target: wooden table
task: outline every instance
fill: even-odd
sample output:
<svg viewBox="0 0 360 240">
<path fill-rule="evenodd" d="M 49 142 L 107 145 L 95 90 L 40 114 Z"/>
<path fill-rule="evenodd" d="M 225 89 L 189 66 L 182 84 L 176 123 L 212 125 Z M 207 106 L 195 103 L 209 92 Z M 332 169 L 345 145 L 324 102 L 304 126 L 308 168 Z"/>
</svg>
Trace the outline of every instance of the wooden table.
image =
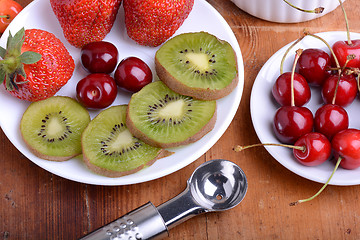
<svg viewBox="0 0 360 240">
<path fill-rule="evenodd" d="M 125 186 L 96 186 L 78 183 L 54 175 L 38 167 L 22 155 L 0 130 L 0 198 L 0 235 L 2 239 L 76 239 L 151 200 L 156 206 L 182 192 L 186 185 L 186 181 L 196 167 L 205 161 L 217 158 L 223 158 L 236 162 L 245 172 L 249 182 L 247 195 L 241 204 L 231 210 L 219 213 L 205 214 L 189 220 L 171 230 L 169 239 L 286 239 L 360 239 L 360 213 L 359 200 L 360 186 L 341 187 L 337 186 L 328 186 L 320 196 L 311 202 L 289 207 L 290 202 L 313 195 L 322 185 L 302 178 L 287 170 L 268 154 L 264 148 L 250 149 L 241 153 L 232 152 L 232 147 L 236 144 L 246 145 L 259 141 L 252 126 L 249 106 L 251 89 L 257 74 L 268 58 L 284 45 L 298 38 L 305 27 L 314 32 L 337 30 L 345 30 L 343 14 L 340 8 L 321 18 L 309 22 L 294 24 L 278 24 L 264 21 L 251 16 L 237 8 L 231 1 L 217 0 L 208 0 L 228 22 L 238 39 L 243 56 L 245 68 L 245 85 L 242 100 L 234 120 L 219 141 L 204 155 L 188 166 L 168 176 L 145 183 Z M 347 0 L 344 4 L 350 23 L 351 31 L 360 32 L 360 6 L 356 0 Z M 25 7 L 32 0 L 18 0 Z"/>
</svg>

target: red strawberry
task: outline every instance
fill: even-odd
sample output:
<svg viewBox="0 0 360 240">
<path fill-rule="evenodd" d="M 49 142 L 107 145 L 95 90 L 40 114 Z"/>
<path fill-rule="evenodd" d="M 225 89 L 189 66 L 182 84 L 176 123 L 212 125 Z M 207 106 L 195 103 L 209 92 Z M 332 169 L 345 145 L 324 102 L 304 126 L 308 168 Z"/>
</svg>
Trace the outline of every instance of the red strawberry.
<svg viewBox="0 0 360 240">
<path fill-rule="evenodd" d="M 149 46 L 159 46 L 173 35 L 176 31 L 183 23 L 191 11 L 195 0 L 124 0 L 125 22 L 128 36 L 139 44 Z"/>
<path fill-rule="evenodd" d="M 88 43 L 103 40 L 110 31 L 116 18 L 118 10 L 121 4 L 121 0 L 66 0 L 68 1 L 60 0 L 50 0 L 52 8 L 62 28 L 64 36 L 68 40 L 70 44 L 78 48 L 82 47 Z"/>
<path fill-rule="evenodd" d="M 4 60 L 0 60 L 0 85 L 2 81 L 6 89 L 11 94 L 20 99 L 31 101 L 37 101 L 45 99 L 54 95 L 70 79 L 73 73 L 75 65 L 73 59 L 61 41 L 53 34 L 43 30 L 37 29 L 32 29 L 26 30 L 22 29 L 13 36 L 9 33 L 7 45 L 7 49 L 0 47 L 0 57 Z"/>
</svg>

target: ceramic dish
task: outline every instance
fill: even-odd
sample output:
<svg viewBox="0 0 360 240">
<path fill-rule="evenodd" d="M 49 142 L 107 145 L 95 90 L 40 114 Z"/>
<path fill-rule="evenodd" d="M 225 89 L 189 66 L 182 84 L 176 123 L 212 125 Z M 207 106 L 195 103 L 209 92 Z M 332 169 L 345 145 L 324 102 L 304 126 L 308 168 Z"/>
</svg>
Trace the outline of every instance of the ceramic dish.
<svg viewBox="0 0 360 240">
<path fill-rule="evenodd" d="M 218 100 L 218 118 L 214 129 L 208 134 L 196 143 L 170 150 L 176 152 L 172 156 L 159 160 L 151 166 L 137 173 L 119 178 L 109 178 L 94 174 L 86 168 L 80 157 L 64 162 L 53 162 L 40 159 L 36 157 L 26 148 L 20 134 L 19 125 L 21 117 L 29 103 L 16 99 L 6 92 L 2 86 L 0 90 L 0 125 L 8 138 L 18 150 L 34 163 L 50 172 L 62 177 L 79 182 L 98 185 L 123 185 L 143 182 L 155 179 L 172 173 L 186 166 L 197 159 L 213 146 L 225 131 L 231 122 L 236 112 L 242 96 L 244 77 L 243 60 L 237 40 L 230 27 L 218 12 L 204 0 L 196 0 L 192 11 L 184 23 L 175 34 L 186 32 L 206 31 L 220 38 L 228 41 L 233 47 L 238 57 L 239 83 L 231 94 L 222 99 Z M 0 39 L 0 46 L 5 46 L 9 29 L 13 34 L 22 27 L 28 28 L 39 28 L 54 33 L 65 45 L 76 62 L 76 68 L 73 76 L 70 80 L 57 94 L 75 97 L 75 88 L 77 81 L 88 75 L 82 68 L 79 60 L 80 50 L 70 46 L 64 38 L 59 24 L 52 11 L 49 1 L 43 0 L 36 0 L 28 5 L 13 21 Z M 152 70 L 155 79 L 154 58 L 157 48 L 152 48 L 137 45 L 127 36 L 124 23 L 123 9 L 121 8 L 117 19 L 110 33 L 106 36 L 105 40 L 114 43 L 119 51 L 119 60 L 129 56 L 137 56 L 144 60 Z M 113 105 L 127 104 L 130 98 L 130 94 L 120 91 Z M 90 111 L 91 117 L 97 116 L 98 111 Z"/>
<path fill-rule="evenodd" d="M 280 73 L 280 62 L 286 50 L 290 45 L 290 43 L 275 53 L 264 65 L 256 78 L 252 89 L 250 102 L 251 108 L 251 115 L 254 127 L 259 139 L 263 143 L 278 143 L 272 128 L 273 118 L 279 106 L 273 98 L 271 91 L 273 85 Z M 306 167 L 296 161 L 290 149 L 281 147 L 271 147 L 267 146 L 266 149 L 276 160 L 291 171 L 305 178 L 321 183 L 325 183 L 333 170 L 334 166 L 333 161 L 328 161 L 316 167 Z M 307 36 L 292 49 L 285 61 L 284 66 L 284 72 L 291 71 L 291 67 L 293 60 L 295 50 L 299 48 L 305 49 L 310 48 L 319 48 L 329 53 L 327 47 L 320 40 Z M 333 185 L 355 185 L 360 184 L 360 169 L 350 170 L 339 168 L 334 175 L 330 183 Z M 350 127 L 360 129 L 359 115 L 360 103 L 360 99 L 356 98 L 354 102 L 349 106 L 345 108 L 348 112 L 350 123 Z M 312 88 L 312 96 L 309 102 L 305 105 L 315 114 L 316 110 L 323 104 L 319 88 Z M 330 45 L 339 40 L 346 40 L 346 32 L 326 32 L 317 34 L 327 41 Z M 352 40 L 360 38 L 360 34 L 356 33 L 351 33 Z"/>
<path fill-rule="evenodd" d="M 337 8 L 339 5 L 339 0 L 313 0 L 309 1 L 299 0 L 289 0 L 288 2 L 300 8 L 307 10 L 312 10 L 318 7 L 323 7 L 324 11 L 320 14 L 309 13 L 300 11 L 292 7 L 282 0 L 232 0 L 239 8 L 248 13 L 256 17 L 269 21 L 283 23 L 291 23 L 302 22 L 314 19 L 323 16 Z"/>
</svg>

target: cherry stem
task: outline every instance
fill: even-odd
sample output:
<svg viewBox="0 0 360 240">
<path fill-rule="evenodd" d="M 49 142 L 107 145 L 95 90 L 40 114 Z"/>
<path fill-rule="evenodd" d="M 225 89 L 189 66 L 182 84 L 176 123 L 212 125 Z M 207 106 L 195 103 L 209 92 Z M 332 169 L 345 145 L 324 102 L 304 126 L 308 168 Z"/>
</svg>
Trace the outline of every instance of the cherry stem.
<svg viewBox="0 0 360 240">
<path fill-rule="evenodd" d="M 294 89 L 294 78 L 296 65 L 300 56 L 301 55 L 303 51 L 302 49 L 298 49 L 296 52 L 294 61 L 291 74 L 291 106 L 295 106 L 295 102 Z"/>
<path fill-rule="evenodd" d="M 320 194 L 325 188 L 329 183 L 337 169 L 338 169 L 340 163 L 343 159 L 344 158 L 340 156 L 338 159 L 333 171 L 332 172 L 332 173 L 326 182 L 323 186 L 316 194 L 309 198 L 301 200 L 299 200 L 295 202 L 293 202 L 288 205 L 293 206 L 294 206 L 300 203 L 306 202 L 312 200 Z"/>
<path fill-rule="evenodd" d="M 346 12 L 344 8 L 341 0 L 338 0 L 340 4 L 342 10 L 344 14 L 346 26 L 347 32 L 348 45 L 352 45 L 352 42 L 350 36 L 349 25 L 347 16 Z"/>
<path fill-rule="evenodd" d="M 298 150 L 305 152 L 306 150 L 306 146 L 297 146 L 284 144 L 268 143 L 257 143 L 259 144 L 254 144 L 246 146 L 243 146 L 237 145 L 232 149 L 236 152 L 239 152 L 249 148 L 263 146 L 274 146 L 285 147 Z"/>
<path fill-rule="evenodd" d="M 314 13 L 318 14 L 323 12 L 324 10 L 324 8 L 322 7 L 318 7 L 312 10 L 306 10 L 298 7 L 290 3 L 286 0 L 282 0 L 286 3 L 292 7 L 300 11 L 308 13 Z"/>
<path fill-rule="evenodd" d="M 306 35 L 304 35 L 302 36 L 293 43 L 286 51 L 283 56 L 282 61 L 281 59 L 280 70 L 280 74 L 283 74 L 283 68 L 284 62 L 286 58 L 287 55 L 293 47 L 303 39 Z"/>
<path fill-rule="evenodd" d="M 358 90 L 360 93 L 360 74 L 358 74 L 356 75 L 357 83 Z"/>
<path fill-rule="evenodd" d="M 343 74 L 339 74 L 338 77 L 338 79 L 335 87 L 334 94 L 332 101 L 332 104 L 335 104 L 336 100 L 337 93 L 338 91 L 338 87 L 340 82 L 341 76 Z M 347 65 L 349 61 L 354 60 L 356 56 L 353 54 L 351 54 L 347 56 L 347 59 L 344 65 L 341 69 L 340 73 L 343 73 L 346 68 Z"/>
</svg>

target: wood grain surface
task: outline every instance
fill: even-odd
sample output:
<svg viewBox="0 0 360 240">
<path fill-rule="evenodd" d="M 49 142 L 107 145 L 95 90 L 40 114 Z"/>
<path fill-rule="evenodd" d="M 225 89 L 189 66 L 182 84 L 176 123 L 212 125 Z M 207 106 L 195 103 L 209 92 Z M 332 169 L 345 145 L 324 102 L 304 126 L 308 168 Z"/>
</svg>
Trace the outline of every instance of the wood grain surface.
<svg viewBox="0 0 360 240">
<path fill-rule="evenodd" d="M 248 181 L 248 192 L 242 203 L 230 211 L 200 215 L 170 230 L 169 239 L 197 239 L 202 240 L 229 239 L 360 239 L 360 209 L 359 204 L 360 186 L 328 186 L 320 196 L 311 202 L 290 207 L 289 203 L 312 195 L 323 185 L 300 177 L 286 169 L 270 156 L 264 148 L 250 149 L 240 153 L 233 152 L 232 147 L 237 144 L 247 145 L 259 141 L 252 125 L 250 113 L 250 95 L 252 86 L 257 74 L 268 58 L 283 46 L 299 37 L 304 28 L 317 32 L 336 30 L 345 30 L 343 14 L 340 8 L 318 19 L 302 23 L 288 24 L 281 24 L 264 21 L 245 13 L 228 0 L 208 0 L 208 2 L 220 12 L 235 33 L 243 55 L 245 71 L 245 82 L 243 96 L 234 120 L 221 138 L 208 152 L 188 166 L 168 176 L 145 183 L 123 186 L 96 186 L 78 183 L 54 175 L 39 167 L 27 159 L 14 147 L 1 130 L 0 135 L 0 239 L 76 239 L 138 207 L 151 200 L 156 206 L 175 196 L 184 190 L 187 180 L 195 168 L 205 161 L 217 158 L 223 158 L 235 162 L 245 171 Z M 351 31 L 360 32 L 360 4 L 355 0 L 347 0 L 344 4 L 349 19 Z M 25 7 L 32 0 L 17 0 Z"/>
</svg>

